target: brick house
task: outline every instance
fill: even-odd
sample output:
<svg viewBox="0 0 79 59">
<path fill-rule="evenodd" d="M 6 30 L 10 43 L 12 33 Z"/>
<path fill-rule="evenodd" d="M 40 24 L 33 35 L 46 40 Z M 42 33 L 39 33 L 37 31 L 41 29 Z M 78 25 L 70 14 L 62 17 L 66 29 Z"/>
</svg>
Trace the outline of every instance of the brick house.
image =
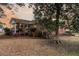
<svg viewBox="0 0 79 59">
<path fill-rule="evenodd" d="M 15 30 L 18 28 L 22 28 L 24 30 L 31 25 L 35 24 L 34 23 L 34 22 L 21 19 L 20 19 L 17 17 L 16 16 L 12 10 L 12 9 L 7 8 L 7 6 L 1 5 L 0 5 L 4 12 L 5 16 L 1 17 L 0 19 L 0 23 L 4 29 L 6 27 L 12 29 L 10 28 L 15 28 Z M 16 24 L 13 24 L 14 23 Z"/>
</svg>

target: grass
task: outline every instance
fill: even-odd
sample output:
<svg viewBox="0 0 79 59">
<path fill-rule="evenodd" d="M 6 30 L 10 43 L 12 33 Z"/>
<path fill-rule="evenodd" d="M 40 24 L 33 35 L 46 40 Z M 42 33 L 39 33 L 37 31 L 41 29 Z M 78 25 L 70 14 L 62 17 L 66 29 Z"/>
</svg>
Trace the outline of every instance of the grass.
<svg viewBox="0 0 79 59">
<path fill-rule="evenodd" d="M 71 36 L 67 37 L 69 36 L 63 37 L 65 36 L 61 37 L 60 38 L 60 39 L 62 43 L 63 44 L 57 44 L 52 41 L 53 40 L 45 39 L 36 38 L 26 37 L 17 37 L 5 36 L 1 36 L 0 39 L 0 55 L 5 55 L 9 56 L 7 55 L 12 56 L 62 56 L 60 55 L 66 56 L 79 55 L 79 40 L 78 39 L 79 37 L 69 37 Z"/>
<path fill-rule="evenodd" d="M 60 47 L 64 48 L 64 49 L 66 53 L 65 55 L 74 56 L 79 56 L 79 37 L 76 37 L 73 36 L 69 37 L 63 37 L 63 45 Z"/>
<path fill-rule="evenodd" d="M 12 56 L 10 55 L 14 56 L 18 55 L 25 56 L 38 56 L 36 55 L 41 56 L 43 55 L 46 56 L 51 55 L 49 56 L 56 55 L 60 55 L 61 52 L 60 51 L 55 49 L 54 47 L 50 47 L 47 45 L 48 41 L 44 39 L 40 39 L 25 37 L 11 37 L 10 36 L 6 37 L 2 38 L 4 37 L 1 38 L 0 36 L 1 40 L 0 38 L 0 55 L 8 55 Z"/>
</svg>

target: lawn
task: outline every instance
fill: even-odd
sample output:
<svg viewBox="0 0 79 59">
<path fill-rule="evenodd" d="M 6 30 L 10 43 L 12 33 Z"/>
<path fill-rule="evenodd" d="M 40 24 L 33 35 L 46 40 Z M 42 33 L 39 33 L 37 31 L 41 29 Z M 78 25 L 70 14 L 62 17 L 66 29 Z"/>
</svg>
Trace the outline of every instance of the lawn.
<svg viewBox="0 0 79 59">
<path fill-rule="evenodd" d="M 62 42 L 62 44 L 58 44 L 52 43 L 54 42 L 49 39 L 41 39 L 37 38 L 25 37 L 14 37 L 8 36 L 10 37 L 0 37 L 0 55 L 4 55 L 9 56 L 7 55 L 12 56 L 51 56 L 55 55 L 53 56 L 60 55 L 79 55 L 79 42 L 78 44 L 79 40 L 78 42 L 79 38 L 78 40 L 79 37 L 77 38 L 73 37 L 60 37 L 60 38 Z M 73 38 L 73 42 L 71 39 L 71 38 Z M 74 38 L 76 39 L 75 41 Z"/>
</svg>

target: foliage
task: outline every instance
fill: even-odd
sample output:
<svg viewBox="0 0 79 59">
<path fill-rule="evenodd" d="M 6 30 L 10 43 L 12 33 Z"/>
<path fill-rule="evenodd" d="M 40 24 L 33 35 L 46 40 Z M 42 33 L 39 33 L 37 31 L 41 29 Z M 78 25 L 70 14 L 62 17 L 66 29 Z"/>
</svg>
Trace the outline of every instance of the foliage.
<svg viewBox="0 0 79 59">
<path fill-rule="evenodd" d="M 64 28 L 65 24 L 65 21 L 60 21 L 59 24 L 60 27 L 63 28 Z"/>
<path fill-rule="evenodd" d="M 5 28 L 4 27 L 5 35 L 11 35 L 11 30 L 9 28 Z"/>
<path fill-rule="evenodd" d="M 72 25 L 71 30 L 74 32 L 79 33 L 79 17 L 77 17 L 72 21 Z"/>
<path fill-rule="evenodd" d="M 41 25 L 49 31 L 49 32 L 54 31 L 55 31 L 54 25 L 55 27 L 55 21 L 49 20 L 45 18 L 41 20 L 38 20 L 40 25 Z"/>
<path fill-rule="evenodd" d="M 3 28 L 3 24 L 4 23 L 0 22 L 0 28 Z"/>
<path fill-rule="evenodd" d="M 75 15 L 77 17 L 77 15 L 79 15 L 78 11 L 79 12 L 79 4 L 76 3 L 76 4 L 75 3 L 72 3 L 70 4 L 70 3 L 62 3 L 62 4 L 61 3 L 51 3 L 49 4 L 49 3 L 44 3 L 42 4 L 42 3 L 38 3 L 37 5 L 35 2 L 34 4 L 30 4 L 31 7 L 33 7 L 34 10 L 34 18 L 35 18 L 35 20 L 38 20 L 39 23 L 41 22 L 41 25 L 47 28 L 48 30 L 52 30 L 53 31 L 54 28 L 57 28 L 55 30 L 58 31 L 59 28 L 58 28 L 59 26 L 64 27 L 66 25 L 69 30 L 70 28 L 73 24 L 71 24 L 72 22 L 75 19 Z M 52 21 L 52 19 L 56 19 L 56 21 L 54 22 Z M 59 19 L 61 19 L 63 21 L 64 20 L 64 22 L 59 22 L 60 20 Z M 76 26 L 74 28 L 75 28 Z M 42 24 L 43 24 L 43 25 Z M 54 25 L 53 24 L 54 24 Z M 53 25 L 53 26 L 52 25 Z M 76 30 L 76 29 L 75 30 Z"/>
<path fill-rule="evenodd" d="M 26 5 L 23 3 L 15 3 L 21 7 Z"/>
<path fill-rule="evenodd" d="M 37 3 L 39 4 L 31 4 L 35 6 L 33 7 L 34 11 L 34 17 L 36 21 L 37 19 L 39 24 L 40 24 L 47 29 L 49 30 L 47 31 L 52 31 L 56 29 L 57 26 L 59 26 L 58 24 L 56 27 L 56 22 L 57 24 L 57 20 L 58 22 L 59 22 L 57 19 L 56 18 L 56 14 L 59 20 L 59 15 L 60 11 L 59 11 L 61 8 L 62 4 L 53 4 L 49 3 L 51 4 L 47 3 L 43 3 L 45 4 Z M 56 20 L 54 23 L 53 19 L 54 17 Z M 58 10 L 58 14 L 57 12 Z"/>
</svg>

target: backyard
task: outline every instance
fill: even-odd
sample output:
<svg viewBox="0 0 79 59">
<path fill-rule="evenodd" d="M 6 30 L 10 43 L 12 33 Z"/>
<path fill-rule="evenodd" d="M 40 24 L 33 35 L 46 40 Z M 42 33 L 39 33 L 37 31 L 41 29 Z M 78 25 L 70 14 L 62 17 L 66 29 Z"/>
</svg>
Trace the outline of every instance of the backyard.
<svg viewBox="0 0 79 59">
<path fill-rule="evenodd" d="M 60 36 L 60 41 L 61 39 L 62 44 L 56 44 L 52 41 L 54 40 L 46 39 L 37 38 L 27 37 L 16 37 L 6 36 L 2 37 L 1 35 L 0 40 L 0 55 L 5 55 L 12 56 L 10 55 L 14 56 L 12 55 L 16 56 L 17 55 L 22 56 L 26 56 L 24 55 L 29 56 L 46 56 L 51 55 L 49 56 L 58 55 L 79 55 L 79 38 L 78 40 L 79 37 L 69 36 Z"/>
</svg>

